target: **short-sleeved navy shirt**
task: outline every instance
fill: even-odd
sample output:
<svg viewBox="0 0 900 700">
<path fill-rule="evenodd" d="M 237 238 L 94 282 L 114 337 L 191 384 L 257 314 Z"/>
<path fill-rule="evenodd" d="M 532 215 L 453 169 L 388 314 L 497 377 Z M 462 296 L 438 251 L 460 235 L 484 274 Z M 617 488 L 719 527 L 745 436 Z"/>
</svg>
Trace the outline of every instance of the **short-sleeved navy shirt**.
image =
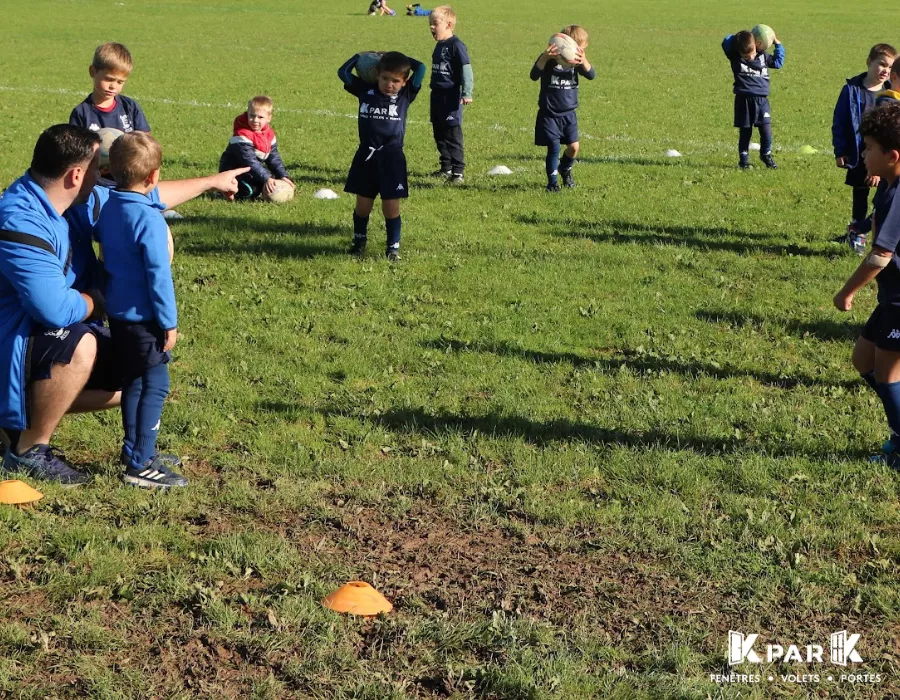
<svg viewBox="0 0 900 700">
<path fill-rule="evenodd" d="M 345 84 L 343 89 L 359 98 L 358 127 L 360 146 L 376 149 L 403 147 L 408 108 L 418 95 L 419 89 L 414 86 L 411 80 L 395 95 L 384 95 L 376 86 L 354 76 L 350 85 Z"/>
<path fill-rule="evenodd" d="M 579 75 L 592 80 L 596 74 L 593 66 L 589 72 L 580 65 L 572 67 L 562 65 L 552 59 L 547 61 L 542 71 L 535 65 L 532 70 L 533 77 L 540 76 L 540 91 L 538 104 L 541 111 L 553 116 L 560 116 L 574 111 L 578 106 Z"/>
<path fill-rule="evenodd" d="M 97 131 L 102 128 L 115 128 L 127 133 L 134 131 L 150 132 L 150 127 L 142 110 L 136 101 L 123 95 L 118 95 L 112 109 L 107 111 L 99 109 L 93 102 L 90 95 L 73 110 L 69 119 L 69 124 L 87 128 L 93 131 Z"/>
<path fill-rule="evenodd" d="M 889 264 L 876 277 L 878 288 L 878 304 L 890 304 L 900 306 L 900 270 L 897 249 L 900 244 L 900 207 L 893 206 L 900 179 L 892 184 L 881 186 L 875 196 L 873 218 L 876 229 L 876 237 L 873 244 L 894 254 Z"/>
<path fill-rule="evenodd" d="M 451 36 L 450 38 L 437 42 L 432 57 L 432 68 L 430 86 L 432 90 L 448 90 L 461 89 L 462 83 L 462 67 L 470 63 L 468 52 L 464 43 L 456 36 Z"/>
</svg>

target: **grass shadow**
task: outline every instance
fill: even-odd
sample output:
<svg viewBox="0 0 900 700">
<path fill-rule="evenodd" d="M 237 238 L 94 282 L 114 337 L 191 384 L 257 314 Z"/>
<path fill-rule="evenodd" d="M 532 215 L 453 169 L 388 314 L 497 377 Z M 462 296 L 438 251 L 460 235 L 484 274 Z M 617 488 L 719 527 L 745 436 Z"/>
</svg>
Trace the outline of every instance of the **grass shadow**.
<svg viewBox="0 0 900 700">
<path fill-rule="evenodd" d="M 711 323 L 724 324 L 734 328 L 752 327 L 759 330 L 767 326 L 773 326 L 781 329 L 785 333 L 802 337 L 810 336 L 826 342 L 841 342 L 854 341 L 859 337 L 860 327 L 859 323 L 839 322 L 825 319 L 809 322 L 799 321 L 795 319 L 775 318 L 770 318 L 752 314 L 721 310 L 700 310 L 695 313 L 695 317 L 699 320 Z"/>
<path fill-rule="evenodd" d="M 691 452 L 706 456 L 750 453 L 768 456 L 804 456 L 821 459 L 858 459 L 867 455 L 865 451 L 835 453 L 824 450 L 801 450 L 789 443 L 757 444 L 733 437 L 713 437 L 698 435 L 672 433 L 657 429 L 629 431 L 568 419 L 535 420 L 520 416 L 508 416 L 491 413 L 480 415 L 467 415 L 445 412 L 428 412 L 422 408 L 389 409 L 377 415 L 331 407 L 315 409 L 325 417 L 339 417 L 356 419 L 371 426 L 398 433 L 435 436 L 450 434 L 472 435 L 478 433 L 490 436 L 509 436 L 539 447 L 556 442 L 577 441 L 596 446 L 610 447 L 619 446 L 644 450 L 656 449 Z M 295 413 L 293 405 L 268 402 L 268 411 Z"/>
<path fill-rule="evenodd" d="M 644 377 L 669 372 L 689 377 L 708 376 L 718 379 L 747 378 L 767 385 L 784 389 L 791 389 L 802 386 L 839 386 L 847 388 L 854 386 L 856 381 L 836 381 L 801 374 L 785 375 L 735 367 L 725 364 L 688 358 L 667 356 L 656 353 L 623 350 L 613 357 L 597 355 L 591 356 L 568 352 L 551 352 L 532 350 L 504 342 L 466 341 L 443 337 L 439 339 L 420 342 L 423 347 L 444 352 L 476 352 L 516 358 L 539 364 L 554 364 L 565 363 L 575 367 L 593 368 L 609 373 L 615 373 L 626 368 Z"/>
<path fill-rule="evenodd" d="M 819 249 L 793 243 L 784 245 L 738 240 L 722 240 L 723 237 L 754 240 L 771 239 L 771 235 L 733 230 L 723 227 L 651 225 L 617 220 L 593 222 L 571 222 L 570 226 L 563 228 L 558 223 L 546 221 L 532 215 L 518 215 L 517 219 L 520 223 L 536 226 L 549 226 L 548 234 L 558 237 L 590 239 L 598 243 L 687 246 L 701 250 L 715 250 L 746 255 L 766 253 L 776 255 L 793 255 L 803 257 L 814 257 L 835 258 L 842 255 L 842 251 Z"/>
</svg>

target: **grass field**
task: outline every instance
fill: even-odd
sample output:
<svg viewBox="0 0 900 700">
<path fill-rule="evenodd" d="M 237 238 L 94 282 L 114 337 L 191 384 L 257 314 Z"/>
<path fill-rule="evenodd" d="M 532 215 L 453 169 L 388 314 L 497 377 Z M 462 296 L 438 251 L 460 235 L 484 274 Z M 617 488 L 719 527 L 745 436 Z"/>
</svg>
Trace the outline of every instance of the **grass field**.
<svg viewBox="0 0 900 700">
<path fill-rule="evenodd" d="M 5 697 L 514 698 L 897 697 L 900 693 L 900 475 L 866 461 L 887 433 L 879 404 L 848 364 L 853 340 L 875 301 L 871 289 L 843 316 L 830 301 L 859 259 L 829 241 L 845 227 L 851 198 L 830 155 L 831 112 L 844 79 L 864 70 L 867 50 L 897 24 L 895 8 L 831 0 L 744 4 L 643 0 L 560 3 L 458 0 L 459 32 L 472 54 L 477 94 L 466 115 L 467 185 L 448 190 L 425 177 L 436 165 L 425 91 L 411 109 L 406 144 L 414 192 L 404 207 L 403 262 L 392 267 L 381 258 L 382 217 L 372 215 L 370 256 L 359 262 L 348 257 L 351 199 L 321 202 L 310 196 L 318 186 L 339 190 L 356 145 L 355 100 L 341 89 L 335 69 L 357 50 L 398 49 L 428 62 L 433 45 L 424 18 L 366 18 L 364 0 L 116 2 L 4 2 L 5 39 L 0 49 L 0 188 L 23 173 L 39 131 L 66 117 L 90 89 L 87 68 L 94 46 L 109 39 L 127 43 L 137 64 L 125 91 L 140 101 L 165 152 L 164 178 L 211 173 L 247 98 L 263 91 L 274 97 L 280 149 L 298 184 L 298 197 L 283 208 L 200 199 L 178 208 L 188 218 L 174 225 L 181 332 L 162 432 L 163 446 L 187 457 L 191 488 L 163 496 L 130 489 L 118 481 L 118 413 L 66 419 L 56 442 L 97 480 L 76 492 L 45 486 L 46 498 L 31 510 L 0 509 L 0 694 Z M 537 91 L 527 74 L 548 35 L 574 20 L 589 28 L 597 81 L 581 84 L 579 188 L 553 197 L 543 191 L 543 154 L 531 143 Z M 729 68 L 718 45 L 724 35 L 763 20 L 776 29 L 788 52 L 785 67 L 771 78 L 777 171 L 737 171 Z M 709 674 L 727 674 L 727 631 L 759 632 L 760 643 L 824 644 L 839 629 L 859 634 L 863 664 L 738 666 L 761 682 L 717 684 Z M 324 594 L 356 577 L 371 582 L 396 604 L 391 616 L 369 621 L 339 617 L 319 605 Z M 879 682 L 841 682 L 847 672 L 880 675 Z M 820 674 L 818 683 L 782 680 L 787 672 Z M 498 162 L 515 170 L 507 179 L 485 175 Z"/>
</svg>

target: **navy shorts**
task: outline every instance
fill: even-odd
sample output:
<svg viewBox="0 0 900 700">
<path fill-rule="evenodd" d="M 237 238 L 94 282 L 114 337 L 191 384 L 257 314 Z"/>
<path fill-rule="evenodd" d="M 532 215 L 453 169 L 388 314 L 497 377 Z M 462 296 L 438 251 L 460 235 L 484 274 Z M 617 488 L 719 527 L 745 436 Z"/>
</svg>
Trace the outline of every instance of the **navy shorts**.
<svg viewBox="0 0 900 700">
<path fill-rule="evenodd" d="M 871 342 L 879 349 L 894 352 L 900 352 L 900 306 L 889 304 L 879 304 L 866 323 L 861 333 L 862 337 Z"/>
<path fill-rule="evenodd" d="M 76 348 L 86 334 L 90 333 L 95 336 L 97 343 L 97 354 L 92 372 L 84 389 L 109 391 L 114 392 L 122 388 L 121 375 L 112 347 L 109 329 L 98 325 L 82 323 L 77 323 L 61 329 L 36 328 L 32 333 L 28 347 L 28 382 L 50 379 L 53 364 L 69 364 L 73 358 Z"/>
<path fill-rule="evenodd" d="M 109 319 L 113 351 L 117 357 L 122 379 L 125 384 L 142 375 L 148 369 L 170 361 L 171 354 L 162 350 L 165 344 L 165 333 L 156 322 L 135 323 Z"/>
<path fill-rule="evenodd" d="M 443 91 L 432 89 L 430 101 L 430 121 L 434 124 L 440 124 L 448 126 L 456 126 L 461 125 L 463 112 L 460 100 L 461 96 L 459 90 Z"/>
<path fill-rule="evenodd" d="M 401 148 L 384 149 L 376 150 L 362 146 L 356 153 L 351 165 L 344 190 L 345 192 L 373 199 L 380 195 L 382 200 L 403 199 L 408 197 L 407 165 L 405 155 Z"/>
<path fill-rule="evenodd" d="M 763 96 L 741 95 L 735 95 L 734 108 L 734 126 L 738 128 L 748 128 L 756 126 L 771 124 L 771 110 L 768 97 Z"/>
<path fill-rule="evenodd" d="M 862 157 L 860 157 L 860 162 L 856 167 L 848 169 L 845 176 L 845 184 L 854 187 L 858 187 L 862 188 L 869 187 L 865 181 L 868 176 L 868 172 Z"/>
<path fill-rule="evenodd" d="M 577 114 L 574 110 L 564 115 L 553 116 L 539 111 L 536 119 L 535 130 L 535 146 L 550 146 L 558 143 L 568 145 L 579 141 Z"/>
</svg>

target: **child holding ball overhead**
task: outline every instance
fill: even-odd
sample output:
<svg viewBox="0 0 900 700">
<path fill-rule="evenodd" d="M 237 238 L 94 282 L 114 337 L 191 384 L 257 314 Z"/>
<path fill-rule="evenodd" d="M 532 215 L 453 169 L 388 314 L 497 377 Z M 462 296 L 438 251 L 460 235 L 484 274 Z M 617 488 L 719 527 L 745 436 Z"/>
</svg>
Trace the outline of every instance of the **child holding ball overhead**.
<svg viewBox="0 0 900 700">
<path fill-rule="evenodd" d="M 577 55 L 567 64 L 561 61 L 558 47 L 551 43 L 538 58 L 531 70 L 531 81 L 541 81 L 535 130 L 535 145 L 547 148 L 545 167 L 548 182 L 546 188 L 549 192 L 559 192 L 558 175 L 562 175 L 564 184 L 571 189 L 576 186 L 572 171 L 579 148 L 578 124 L 577 117 L 579 76 L 593 81 L 596 74 L 584 52 L 588 45 L 588 33 L 579 25 L 569 25 L 560 32 L 570 37 L 579 45 Z M 566 146 L 561 160 L 559 153 L 561 144 Z"/>
<path fill-rule="evenodd" d="M 359 102 L 358 121 L 359 147 L 353 159 L 344 190 L 357 196 L 353 217 L 354 236 L 350 254 L 361 256 L 366 248 L 369 217 L 376 197 L 381 196 L 387 236 L 386 256 L 392 263 L 400 260 L 399 252 L 401 233 L 400 200 L 408 197 L 407 163 L 403 149 L 408 107 L 416 98 L 421 88 L 426 69 L 425 65 L 399 52 L 387 52 L 380 59 L 377 70 L 377 82 L 373 84 L 364 81 L 352 72 L 361 55 L 356 54 L 340 67 L 338 75 L 346 91 L 357 97 Z"/>
<path fill-rule="evenodd" d="M 767 168 L 777 169 L 772 153 L 771 109 L 768 98 L 770 89 L 769 68 L 780 69 L 784 63 L 785 51 L 783 46 L 773 34 L 772 41 L 775 47 L 773 55 L 766 53 L 765 49 L 750 31 L 743 31 L 727 36 L 722 43 L 722 48 L 730 62 L 734 78 L 734 126 L 739 129 L 739 168 L 750 169 L 749 148 L 754 126 L 758 128 L 760 135 L 760 158 Z"/>
</svg>

